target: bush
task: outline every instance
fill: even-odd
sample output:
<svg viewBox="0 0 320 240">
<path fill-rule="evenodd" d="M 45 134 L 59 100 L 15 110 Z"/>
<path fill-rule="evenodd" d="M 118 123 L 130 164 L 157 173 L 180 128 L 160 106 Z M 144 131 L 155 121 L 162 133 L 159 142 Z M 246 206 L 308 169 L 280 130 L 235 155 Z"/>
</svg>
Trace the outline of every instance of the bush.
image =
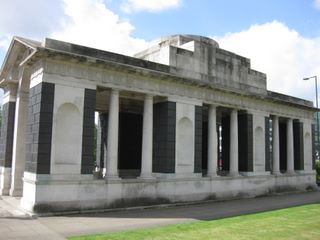
<svg viewBox="0 0 320 240">
<path fill-rule="evenodd" d="M 315 168 L 318 176 L 319 174 L 320 176 L 320 160 L 316 160 L 315 164 Z"/>
<path fill-rule="evenodd" d="M 315 165 L 315 167 L 317 175 L 317 182 L 320 182 L 320 160 L 316 160 Z"/>
</svg>

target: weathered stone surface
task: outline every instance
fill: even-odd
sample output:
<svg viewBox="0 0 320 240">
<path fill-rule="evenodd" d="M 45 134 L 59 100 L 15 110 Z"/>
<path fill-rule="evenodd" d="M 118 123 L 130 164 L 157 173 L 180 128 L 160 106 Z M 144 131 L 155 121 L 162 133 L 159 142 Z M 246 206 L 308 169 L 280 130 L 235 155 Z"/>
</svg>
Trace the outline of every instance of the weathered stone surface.
<svg viewBox="0 0 320 240">
<path fill-rule="evenodd" d="M 14 38 L 0 75 L 1 87 L 24 84 L 30 89 L 26 143 L 26 170 L 24 174 L 24 192 L 21 204 L 28 210 L 49 211 L 88 209 L 201 200 L 260 196 L 274 191 L 301 190 L 314 186 L 315 173 L 312 169 L 313 159 L 313 115 L 316 110 L 311 102 L 266 90 L 266 75 L 251 68 L 249 59 L 220 48 L 217 42 L 206 37 L 190 35 L 175 35 L 160 39 L 158 44 L 132 57 L 49 39 L 42 43 L 20 38 Z M 94 166 L 93 149 L 95 114 L 101 116 L 101 129 L 99 133 L 99 145 L 96 164 L 103 169 L 96 169 L 95 175 L 106 179 L 99 179 L 92 174 Z M 1 179 L 10 179 L 11 167 L 0 167 Z M 29 84 L 20 75 L 25 69 L 30 73 Z M 6 96 L 6 103 L 15 101 L 13 94 Z M 284 174 L 280 175 L 278 164 Z M 270 130 L 271 122 L 274 130 Z"/>
</svg>

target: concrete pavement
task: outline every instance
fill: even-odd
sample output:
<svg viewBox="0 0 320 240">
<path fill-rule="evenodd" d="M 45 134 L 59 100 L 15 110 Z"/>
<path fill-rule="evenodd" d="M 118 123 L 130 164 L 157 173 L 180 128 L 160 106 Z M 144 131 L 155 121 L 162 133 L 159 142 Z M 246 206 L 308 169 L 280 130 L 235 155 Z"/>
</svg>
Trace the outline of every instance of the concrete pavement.
<svg viewBox="0 0 320 240">
<path fill-rule="evenodd" d="M 210 202 L 198 204 L 181 206 L 129 210 L 109 212 L 46 217 L 41 217 L 34 219 L 22 214 L 15 216 L 12 212 L 13 206 L 8 210 L 7 205 L 11 202 L 7 199 L 0 200 L 0 239 L 64 239 L 69 236 L 109 232 L 171 224 L 180 223 L 190 221 L 216 219 L 225 217 L 258 212 L 312 203 L 320 203 L 320 190 L 315 192 L 297 193 L 250 199 L 244 199 L 216 202 Z"/>
</svg>

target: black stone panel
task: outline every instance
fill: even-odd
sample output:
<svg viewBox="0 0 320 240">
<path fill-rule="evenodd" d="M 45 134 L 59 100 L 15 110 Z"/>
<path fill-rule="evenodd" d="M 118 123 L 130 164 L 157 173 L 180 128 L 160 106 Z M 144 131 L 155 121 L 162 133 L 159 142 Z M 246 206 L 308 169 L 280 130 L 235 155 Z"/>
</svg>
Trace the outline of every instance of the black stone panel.
<svg viewBox="0 0 320 240">
<path fill-rule="evenodd" d="M 270 139 L 271 135 L 270 129 L 271 125 L 270 123 L 270 119 L 269 117 L 265 117 L 265 171 L 271 171 L 271 161 L 271 143 Z"/>
<path fill-rule="evenodd" d="M 84 96 L 84 103 L 83 122 L 82 145 L 82 149 L 81 170 L 81 174 L 92 174 L 92 173 L 94 166 L 94 132 L 95 124 L 94 119 L 96 100 L 96 90 L 89 89 L 85 89 Z"/>
<path fill-rule="evenodd" d="M 312 169 L 315 169 L 315 162 L 317 157 L 316 154 L 315 139 L 315 130 L 316 132 L 315 124 L 313 124 L 311 125 L 312 129 Z"/>
<path fill-rule="evenodd" d="M 121 112 L 119 116 L 119 132 L 118 165 L 118 169 L 141 169 L 142 142 L 143 115 L 139 114 Z"/>
<path fill-rule="evenodd" d="M 303 123 L 298 121 L 294 121 L 293 124 L 293 130 L 294 148 L 294 169 L 297 170 L 304 170 L 304 146 L 303 139 L 304 141 L 303 134 Z"/>
<path fill-rule="evenodd" d="M 153 172 L 164 173 L 175 173 L 175 150 L 176 128 L 176 102 L 161 102 L 154 104 L 153 130 Z"/>
<path fill-rule="evenodd" d="M 229 171 L 230 169 L 230 117 L 228 114 L 227 116 L 223 116 L 221 119 L 222 133 L 221 132 L 222 138 L 222 151 L 221 155 L 222 165 L 222 170 L 225 171 Z"/>
<path fill-rule="evenodd" d="M 207 121 L 203 121 L 202 124 L 202 168 L 203 170 L 207 170 L 208 160 L 208 123 Z"/>
<path fill-rule="evenodd" d="M 14 127 L 15 109 L 16 103 L 14 102 L 9 102 L 2 105 L 2 121 L 0 133 L 0 166 L 6 167 L 10 168 L 12 165 L 12 161 L 13 141 Z"/>
<path fill-rule="evenodd" d="M 279 142 L 280 160 L 280 170 L 281 172 L 285 172 L 287 169 L 287 130 L 287 126 L 286 122 L 279 122 Z"/>
<path fill-rule="evenodd" d="M 253 170 L 253 125 L 252 114 L 239 114 L 238 117 L 238 142 L 239 164 L 239 171 L 246 172 L 252 172 Z"/>
<path fill-rule="evenodd" d="M 52 130 L 53 109 L 54 99 L 54 84 L 44 82 L 37 85 L 30 89 L 29 94 L 28 118 L 27 127 L 26 154 L 26 163 L 25 167 L 26 171 L 39 174 L 50 174 L 50 165 Z"/>
<path fill-rule="evenodd" d="M 200 106 L 195 106 L 195 140 L 194 145 L 195 152 L 194 167 L 194 172 L 197 173 L 201 173 L 202 171 L 202 107 Z"/>
</svg>

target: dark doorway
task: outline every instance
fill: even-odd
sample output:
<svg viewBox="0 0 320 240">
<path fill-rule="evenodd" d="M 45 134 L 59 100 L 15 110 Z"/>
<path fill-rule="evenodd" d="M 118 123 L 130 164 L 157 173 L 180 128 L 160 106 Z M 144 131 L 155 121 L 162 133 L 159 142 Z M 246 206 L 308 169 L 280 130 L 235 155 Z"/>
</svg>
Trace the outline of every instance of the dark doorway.
<svg viewBox="0 0 320 240">
<path fill-rule="evenodd" d="M 287 126 L 286 122 L 283 122 L 279 121 L 279 140 L 280 150 L 279 148 L 280 154 L 280 172 L 282 173 L 286 172 L 287 168 L 287 130 Z"/>
<path fill-rule="evenodd" d="M 225 172 L 230 170 L 230 115 L 223 115 L 221 118 L 221 143 L 222 147 L 221 152 L 221 161 L 222 171 Z"/>
<path fill-rule="evenodd" d="M 136 177 L 140 175 L 141 165 L 141 160 L 142 138 L 142 121 L 143 117 L 141 114 L 121 112 L 119 115 L 119 144 L 118 163 L 119 175 L 123 178 L 127 178 Z"/>
<path fill-rule="evenodd" d="M 208 164 L 207 165 L 208 157 L 208 119 L 207 110 L 206 108 L 206 113 L 203 114 L 202 129 L 202 171 L 203 175 L 207 174 Z"/>
</svg>

